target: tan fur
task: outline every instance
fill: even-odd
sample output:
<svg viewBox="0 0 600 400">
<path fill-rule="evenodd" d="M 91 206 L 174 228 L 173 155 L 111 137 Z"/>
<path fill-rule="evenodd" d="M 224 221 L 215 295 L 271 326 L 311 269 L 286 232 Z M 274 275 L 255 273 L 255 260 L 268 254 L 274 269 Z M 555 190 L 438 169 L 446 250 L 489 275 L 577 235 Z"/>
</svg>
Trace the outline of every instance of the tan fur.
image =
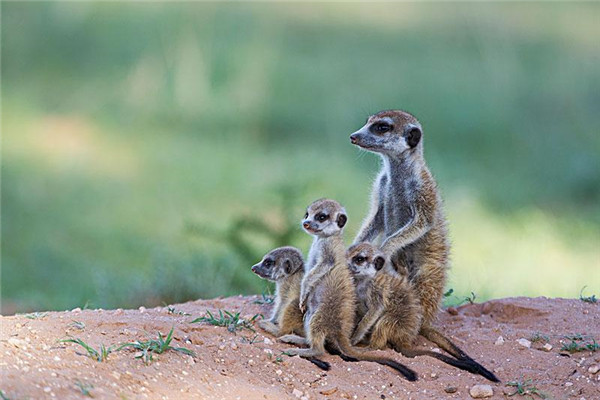
<svg viewBox="0 0 600 400">
<path fill-rule="evenodd" d="M 392 367 L 405 375 L 408 379 L 416 380 L 416 374 L 404 366 L 392 360 L 364 352 L 352 346 L 350 340 L 354 325 L 356 309 L 356 295 L 352 277 L 345 260 L 345 247 L 342 234 L 342 229 L 346 222 L 345 210 L 336 202 L 331 200 L 319 200 L 310 206 L 302 226 L 315 237 L 308 259 L 302 285 L 304 290 L 300 303 L 306 306 L 305 324 L 306 342 L 311 348 L 305 349 L 292 348 L 285 351 L 289 354 L 309 358 L 324 355 L 326 343 L 344 356 L 360 360 L 377 362 Z M 327 220 L 320 222 L 316 221 L 319 215 L 327 215 Z M 305 295 L 306 301 L 302 300 Z"/>
</svg>

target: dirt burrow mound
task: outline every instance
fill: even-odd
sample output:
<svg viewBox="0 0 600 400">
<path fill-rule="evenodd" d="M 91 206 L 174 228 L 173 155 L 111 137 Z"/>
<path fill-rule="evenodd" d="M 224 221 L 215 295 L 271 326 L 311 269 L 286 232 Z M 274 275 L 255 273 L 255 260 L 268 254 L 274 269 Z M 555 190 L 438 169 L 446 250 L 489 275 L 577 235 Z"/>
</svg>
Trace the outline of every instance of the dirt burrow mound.
<svg viewBox="0 0 600 400">
<path fill-rule="evenodd" d="M 334 356 L 322 357 L 333 366 L 327 373 L 302 359 L 281 354 L 288 347 L 254 325 L 252 319 L 257 314 L 268 315 L 271 306 L 260 296 L 240 297 L 193 301 L 168 307 L 133 310 L 79 310 L 1 317 L 0 350 L 0 389 L 8 399 L 80 399 L 90 397 L 97 399 L 383 399 L 464 399 L 476 394 L 475 385 L 490 385 L 493 392 L 492 398 L 507 398 L 516 391 L 537 397 L 600 399 L 600 350 L 592 351 L 600 340 L 600 304 L 592 304 L 573 299 L 511 298 L 466 305 L 440 313 L 438 327 L 474 358 L 496 373 L 503 383 L 493 384 L 480 377 L 453 368 L 431 358 L 421 357 L 407 359 L 390 350 L 382 352 L 415 370 L 419 375 L 418 382 L 408 382 L 388 368 L 367 362 L 347 363 Z M 207 309 L 218 321 L 220 309 L 240 318 L 225 327 L 190 321 L 206 315 Z M 103 362 L 101 347 L 110 348 L 125 343 L 138 343 L 110 353 Z M 171 328 L 174 332 L 169 346 L 190 351 L 166 349 L 160 355 L 156 352 L 166 341 Z M 82 345 L 59 340 L 78 339 L 99 353 L 92 358 Z M 432 345 L 420 337 L 418 344 L 433 350 Z M 521 398 L 518 392 L 513 398 Z"/>
</svg>

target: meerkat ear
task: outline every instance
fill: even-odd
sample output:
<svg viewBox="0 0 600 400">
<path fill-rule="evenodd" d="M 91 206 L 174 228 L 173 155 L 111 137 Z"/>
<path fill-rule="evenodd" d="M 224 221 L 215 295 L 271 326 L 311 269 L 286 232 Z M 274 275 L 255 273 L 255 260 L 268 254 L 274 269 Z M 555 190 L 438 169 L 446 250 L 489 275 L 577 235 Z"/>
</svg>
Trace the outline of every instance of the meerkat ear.
<svg viewBox="0 0 600 400">
<path fill-rule="evenodd" d="M 344 213 L 340 213 L 338 216 L 337 220 L 337 224 L 339 228 L 343 228 L 345 225 L 347 221 L 347 217 Z"/>
<path fill-rule="evenodd" d="M 374 265 L 376 270 L 378 271 L 382 269 L 385 264 L 385 259 L 381 256 L 376 256 L 374 260 Z"/>
<path fill-rule="evenodd" d="M 414 148 L 420 142 L 422 134 L 421 130 L 417 127 L 411 127 L 408 131 L 405 136 L 406 144 L 412 148 Z"/>
<path fill-rule="evenodd" d="M 291 260 L 287 259 L 284 262 L 284 270 L 287 275 L 291 274 L 293 271 L 293 266 Z"/>
</svg>

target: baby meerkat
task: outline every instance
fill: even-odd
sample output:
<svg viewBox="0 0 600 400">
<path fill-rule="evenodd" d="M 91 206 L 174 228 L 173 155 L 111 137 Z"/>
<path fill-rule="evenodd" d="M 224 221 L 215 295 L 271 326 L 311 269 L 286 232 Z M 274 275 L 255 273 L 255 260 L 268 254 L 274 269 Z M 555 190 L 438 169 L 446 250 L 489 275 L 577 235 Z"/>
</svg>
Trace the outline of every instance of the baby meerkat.
<svg viewBox="0 0 600 400">
<path fill-rule="evenodd" d="M 300 288 L 301 282 L 304 275 L 304 261 L 301 251 L 293 247 L 286 246 L 275 249 L 266 254 L 260 262 L 252 267 L 252 271 L 262 278 L 276 283 L 276 288 L 273 311 L 269 320 L 261 320 L 258 326 L 275 336 L 281 336 L 287 334 L 293 334 L 304 336 L 303 323 L 303 315 L 299 308 Z"/>
<path fill-rule="evenodd" d="M 371 210 L 353 243 L 368 242 L 375 243 L 379 237 L 383 253 L 397 271 L 408 271 L 409 280 L 415 289 L 423 310 L 423 320 L 419 333 L 458 359 L 473 360 L 433 327 L 446 284 L 449 253 L 449 244 L 445 217 L 442 207 L 442 202 L 436 183 L 425 162 L 423 155 L 422 129 L 418 120 L 409 113 L 398 110 L 380 112 L 368 118 L 367 123 L 349 137 L 352 143 L 368 151 L 380 154 L 384 165 L 375 181 L 371 198 Z"/>
<path fill-rule="evenodd" d="M 309 206 L 302 224 L 304 229 L 314 237 L 305 269 L 305 274 L 301 285 L 300 308 L 306 308 L 304 329 L 307 339 L 292 335 L 287 335 L 279 339 L 298 344 L 307 344 L 311 347 L 302 349 L 294 348 L 286 350 L 289 355 L 298 355 L 302 357 L 315 357 L 325 354 L 326 347 L 349 361 L 369 361 L 392 367 L 410 380 L 417 380 L 416 373 L 405 366 L 391 359 L 370 354 L 352 346 L 350 340 L 354 325 L 356 309 L 356 296 L 352 277 L 345 261 L 345 246 L 343 241 L 342 232 L 347 220 L 346 212 L 340 204 L 333 200 L 323 199 L 316 201 Z"/>
<path fill-rule="evenodd" d="M 262 278 L 276 283 L 275 299 L 272 314 L 269 320 L 262 320 L 258 323 L 261 328 L 277 337 L 285 335 L 304 335 L 303 315 L 299 307 L 300 287 L 304 272 L 304 261 L 301 251 L 293 247 L 286 246 L 275 249 L 266 254 L 260 262 L 252 267 L 252 271 Z M 330 370 L 330 364 L 315 357 L 306 358 L 323 370 Z"/>
<path fill-rule="evenodd" d="M 384 270 L 385 259 L 382 254 L 372 245 L 368 243 L 362 243 L 351 246 L 348 250 L 346 256 L 349 268 L 355 279 L 358 302 L 357 314 L 359 321 L 352 337 L 352 344 L 355 345 L 363 341 L 370 334 L 367 341 L 369 347 L 376 349 L 384 349 L 390 347 L 408 357 L 412 357 L 424 355 L 433 357 L 455 367 L 484 376 L 488 379 L 497 382 L 497 378 L 493 374 L 476 362 L 471 360 L 459 360 L 446 355 L 423 349 L 414 348 L 413 343 L 420 330 L 422 315 L 422 308 L 413 287 L 406 278 L 392 271 Z"/>
</svg>

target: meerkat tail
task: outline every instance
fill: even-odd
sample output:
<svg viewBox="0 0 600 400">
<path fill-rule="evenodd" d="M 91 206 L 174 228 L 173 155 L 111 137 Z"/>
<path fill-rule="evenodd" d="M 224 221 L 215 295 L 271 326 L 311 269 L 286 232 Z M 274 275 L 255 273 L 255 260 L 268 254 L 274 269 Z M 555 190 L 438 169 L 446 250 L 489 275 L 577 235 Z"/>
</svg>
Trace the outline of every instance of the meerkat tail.
<svg viewBox="0 0 600 400">
<path fill-rule="evenodd" d="M 501 382 L 495 375 L 473 359 L 444 335 L 433 327 L 429 326 L 430 327 L 421 327 L 420 334 L 427 339 L 439 346 L 439 347 L 453 356 L 458 360 L 470 363 L 471 367 L 475 369 L 473 372 L 478 374 L 493 382 Z"/>
<path fill-rule="evenodd" d="M 419 378 L 416 372 L 402 364 L 389 358 L 377 356 L 361 350 L 351 345 L 348 340 L 341 338 L 337 342 L 336 346 L 340 352 L 340 357 L 346 361 L 363 361 L 374 362 L 383 365 L 389 366 L 404 376 L 409 381 L 415 381 Z"/>
<path fill-rule="evenodd" d="M 331 367 L 331 365 L 327 362 L 315 357 L 307 357 L 306 360 L 312 363 L 322 370 L 329 371 Z"/>
</svg>

